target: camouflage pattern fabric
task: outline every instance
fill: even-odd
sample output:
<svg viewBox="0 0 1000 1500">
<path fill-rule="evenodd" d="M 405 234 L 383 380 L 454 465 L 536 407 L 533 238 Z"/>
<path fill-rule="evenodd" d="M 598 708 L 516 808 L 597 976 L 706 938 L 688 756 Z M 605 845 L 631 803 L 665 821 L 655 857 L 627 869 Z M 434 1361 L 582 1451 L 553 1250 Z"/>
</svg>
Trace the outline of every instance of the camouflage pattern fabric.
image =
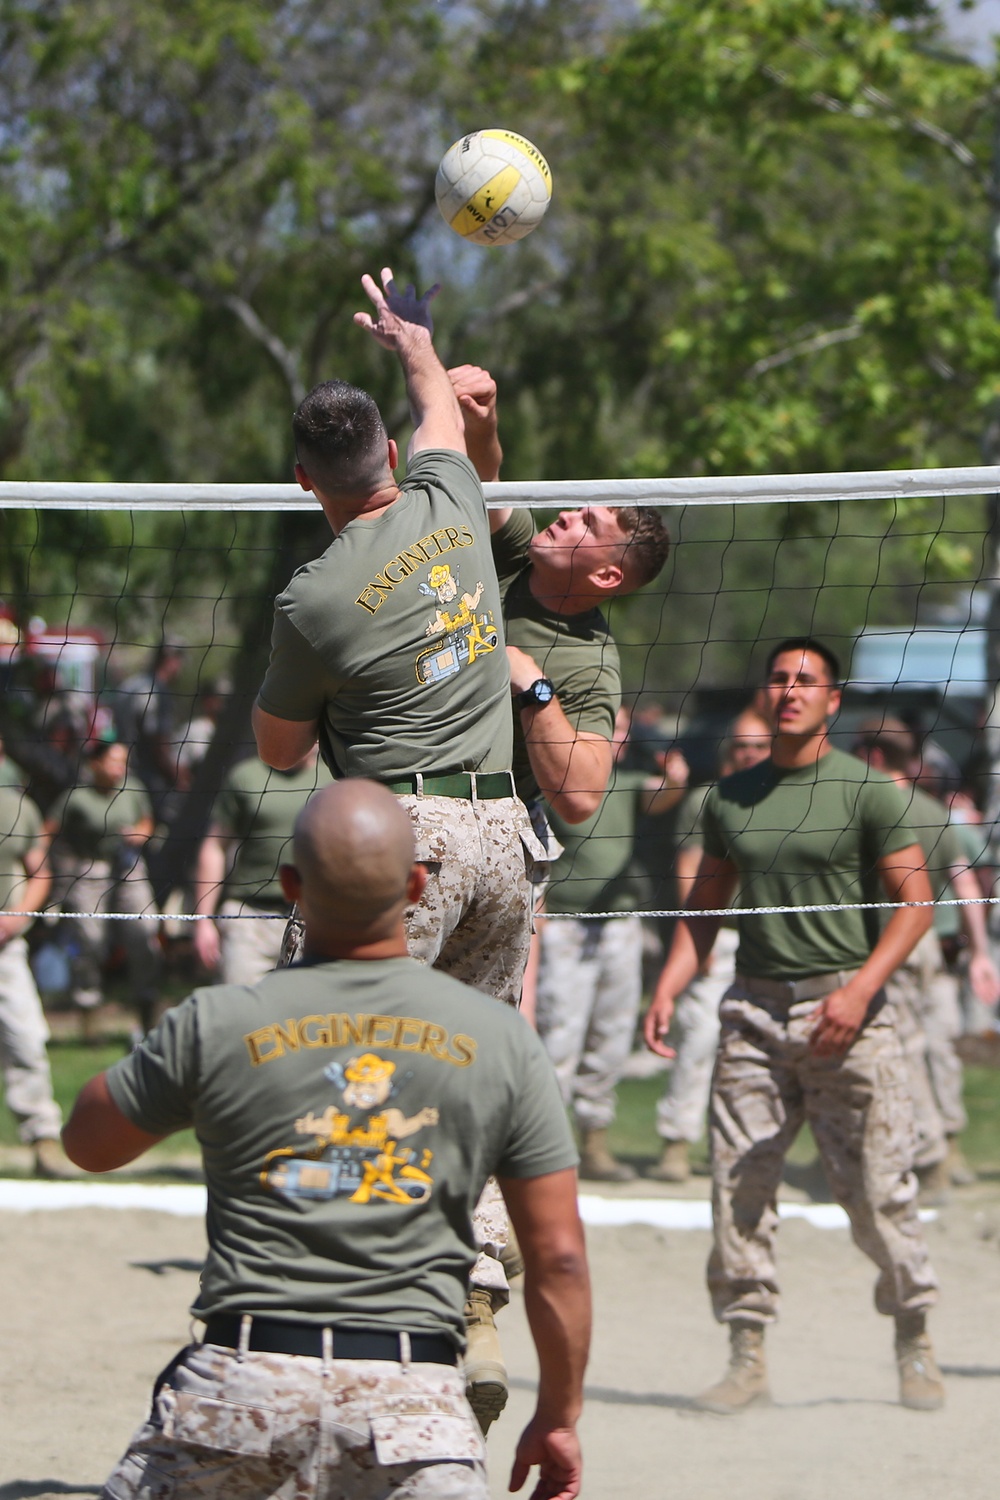
<svg viewBox="0 0 1000 1500">
<path fill-rule="evenodd" d="M 603 921 L 563 919 L 541 923 L 536 1010 L 537 1028 L 554 1068 L 564 1104 L 572 1108 L 576 1124 L 585 1131 L 607 1128 L 615 1117 L 615 1089 L 632 1046 L 641 995 L 642 927 L 640 917 L 630 916 Z"/>
<path fill-rule="evenodd" d="M 779 1299 L 773 1241 L 778 1222 L 776 1198 L 786 1154 L 804 1122 L 811 1126 L 833 1193 L 849 1215 L 854 1241 L 879 1267 L 874 1299 L 879 1312 L 893 1316 L 925 1309 L 936 1301 L 937 1287 L 916 1209 L 917 1184 L 913 1171 L 914 1128 L 907 1069 L 889 1005 L 871 1017 L 844 1057 L 816 1058 L 807 1047 L 817 1000 L 791 1004 L 751 994 L 739 977 L 722 1002 L 720 1047 L 712 1086 L 710 1123 L 713 1175 L 714 1246 L 708 1262 L 708 1283 L 717 1320 L 774 1321 Z"/>
<path fill-rule="evenodd" d="M 958 978 L 947 971 L 938 937 L 933 930 L 925 934 L 904 963 L 887 982 L 886 991 L 895 1008 L 896 1018 L 910 1071 L 917 1130 L 916 1165 L 923 1167 L 942 1161 L 947 1150 L 946 1135 L 957 1135 L 965 1128 L 967 1118 L 962 1100 L 963 1081 L 962 1066 L 954 1044 L 963 1031 Z"/>
<path fill-rule="evenodd" d="M 28 961 L 28 948 L 24 937 L 14 937 L 0 949 L 0 1066 L 7 1107 L 17 1120 L 19 1138 L 26 1144 L 58 1137 L 62 1124 L 61 1111 L 54 1099 L 50 1067 L 46 1049 L 49 1031 L 36 985 Z"/>
<path fill-rule="evenodd" d="M 252 903 L 226 899 L 220 906 L 219 915 L 227 919 L 219 922 L 220 960 L 220 982 L 253 985 L 281 964 L 285 926 L 270 910 L 256 907 Z"/>
<path fill-rule="evenodd" d="M 473 802 L 457 798 L 402 796 L 399 800 L 413 822 L 417 859 L 428 868 L 428 883 L 420 903 L 405 913 L 409 955 L 508 1004 L 517 1005 L 530 944 L 533 880 L 547 857 L 523 804 L 514 798 Z M 295 913 L 286 928 L 281 967 L 295 961 L 302 954 L 302 922 Z"/>
<path fill-rule="evenodd" d="M 722 999 L 734 981 L 738 934 L 734 928 L 722 927 L 712 949 L 708 971 L 698 975 L 678 998 L 668 1040 L 677 1053 L 667 1077 L 666 1088 L 656 1108 L 656 1130 L 664 1140 L 697 1143 L 704 1133 L 720 1029 L 719 1012 Z"/>
<path fill-rule="evenodd" d="M 104 1487 L 105 1500 L 169 1500 L 173 1497 L 213 1496 L 215 1500 L 310 1500 L 335 1496 L 343 1500 L 488 1500 L 484 1443 L 465 1396 L 462 1372 L 443 1365 L 326 1359 L 236 1351 L 210 1345 L 193 1345 L 183 1351 L 158 1380 L 149 1420 L 139 1429 Z"/>
</svg>

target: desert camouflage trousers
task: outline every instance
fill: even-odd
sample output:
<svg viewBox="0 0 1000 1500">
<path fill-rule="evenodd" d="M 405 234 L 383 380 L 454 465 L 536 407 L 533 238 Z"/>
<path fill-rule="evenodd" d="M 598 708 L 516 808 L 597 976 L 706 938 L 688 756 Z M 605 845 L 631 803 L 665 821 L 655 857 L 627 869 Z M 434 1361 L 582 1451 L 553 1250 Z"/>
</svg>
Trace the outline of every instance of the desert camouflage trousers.
<svg viewBox="0 0 1000 1500">
<path fill-rule="evenodd" d="M 149 1419 L 137 1432 L 103 1489 L 105 1500 L 177 1500 L 203 1496 L 226 1500 L 431 1500 L 488 1500 L 484 1443 L 464 1395 L 464 1378 L 458 1370 L 445 1365 L 326 1359 L 237 1351 L 210 1345 L 193 1345 L 182 1351 L 157 1381 Z"/>
<path fill-rule="evenodd" d="M 722 999 L 733 983 L 739 938 L 735 929 L 724 927 L 718 933 L 707 968 L 678 997 L 668 1040 L 677 1053 L 667 1076 L 666 1088 L 656 1107 L 656 1130 L 664 1140 L 697 1143 L 704 1133 L 720 1029 L 719 1011 Z"/>
<path fill-rule="evenodd" d="M 17 1120 L 19 1138 L 28 1145 L 42 1139 L 58 1138 L 62 1124 L 61 1112 L 54 1098 L 50 1067 L 46 1047 L 49 1031 L 36 985 L 29 965 L 27 944 L 23 937 L 14 937 L 0 949 L 0 1067 L 7 1107 Z"/>
<path fill-rule="evenodd" d="M 429 878 L 420 902 L 404 914 L 409 955 L 510 1005 L 517 1005 L 530 946 L 534 881 L 547 857 L 524 805 L 515 797 L 474 802 L 450 797 L 405 795 L 398 799 L 412 819 L 417 860 L 426 865 Z M 491 1178 L 472 1219 L 479 1253 L 469 1281 L 472 1286 L 491 1291 L 503 1302 L 508 1298 L 507 1278 L 499 1257 L 507 1242 L 507 1218 L 500 1191 Z M 281 965 L 293 963 L 302 953 L 303 926 L 296 912 L 286 928 Z"/>
<path fill-rule="evenodd" d="M 818 1059 L 807 1047 L 817 1000 L 789 1003 L 752 994 L 738 977 L 721 1004 L 722 1027 L 710 1106 L 714 1243 L 708 1265 L 708 1284 L 717 1320 L 774 1321 L 779 1301 L 774 1245 L 778 1220 L 776 1200 L 786 1154 L 804 1122 L 811 1126 L 833 1193 L 848 1214 L 854 1240 L 879 1268 L 874 1298 L 878 1311 L 890 1316 L 926 1308 L 936 1300 L 937 1287 L 916 1209 L 917 1184 L 912 1168 L 914 1131 L 907 1070 L 889 1005 L 881 1006 L 843 1057 Z"/>
<path fill-rule="evenodd" d="M 564 1104 L 572 1109 L 576 1124 L 583 1130 L 607 1129 L 615 1117 L 615 1089 L 633 1044 L 641 996 L 642 924 L 638 916 L 609 919 L 562 918 L 541 923 L 536 1010 L 537 1029 L 554 1068 Z"/>
<path fill-rule="evenodd" d="M 219 921 L 220 961 L 220 978 L 222 983 L 253 985 L 280 965 L 285 924 L 272 911 L 243 901 L 226 899 L 219 908 L 219 915 L 227 920 Z"/>
<path fill-rule="evenodd" d="M 947 1151 L 947 1136 L 959 1134 L 967 1122 L 962 1098 L 964 1070 L 954 1044 L 963 1031 L 958 978 L 947 971 L 937 935 L 932 931 L 924 935 L 905 962 L 886 983 L 886 992 L 895 1009 L 896 1022 L 910 1074 L 910 1086 L 916 1125 L 915 1165 L 923 1169 L 943 1160 Z"/>
</svg>

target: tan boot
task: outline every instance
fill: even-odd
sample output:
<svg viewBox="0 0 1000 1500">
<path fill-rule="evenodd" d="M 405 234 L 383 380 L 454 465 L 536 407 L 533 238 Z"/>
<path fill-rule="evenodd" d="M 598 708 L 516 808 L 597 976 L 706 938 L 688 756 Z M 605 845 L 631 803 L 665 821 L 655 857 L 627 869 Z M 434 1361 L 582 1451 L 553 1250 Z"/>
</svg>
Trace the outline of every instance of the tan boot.
<svg viewBox="0 0 1000 1500">
<path fill-rule="evenodd" d="M 945 1160 L 949 1181 L 952 1186 L 970 1186 L 978 1180 L 976 1172 L 968 1163 L 964 1156 L 957 1135 L 947 1135 L 948 1152 Z"/>
<path fill-rule="evenodd" d="M 942 1408 L 945 1400 L 944 1383 L 935 1359 L 931 1342 L 925 1328 L 922 1314 L 909 1318 L 899 1318 L 896 1322 L 895 1352 L 899 1372 L 900 1392 L 900 1404 L 910 1409 L 929 1411 Z"/>
<path fill-rule="evenodd" d="M 691 1174 L 688 1142 L 683 1140 L 670 1140 L 665 1138 L 660 1159 L 646 1174 L 650 1179 L 668 1183 L 682 1183 L 687 1181 Z"/>
<path fill-rule="evenodd" d="M 82 1177 L 82 1172 L 66 1157 L 58 1140 L 54 1138 L 37 1139 L 33 1144 L 34 1158 L 34 1174 L 37 1178 L 56 1181 L 65 1181 L 76 1180 Z"/>
<path fill-rule="evenodd" d="M 608 1144 L 608 1133 L 606 1129 L 583 1130 L 581 1144 L 581 1159 L 579 1173 L 581 1179 L 592 1181 L 615 1182 L 626 1182 L 635 1180 L 636 1174 L 633 1168 L 619 1161 L 611 1154 Z"/>
<path fill-rule="evenodd" d="M 919 1185 L 918 1196 L 920 1203 L 929 1206 L 942 1206 L 950 1200 L 951 1179 L 946 1157 L 939 1161 L 928 1166 L 914 1168 Z"/>
<path fill-rule="evenodd" d="M 466 1303 L 465 1313 L 468 1342 L 465 1357 L 466 1396 L 476 1417 L 484 1436 L 505 1406 L 508 1398 L 508 1377 L 495 1325 L 493 1300 L 488 1289 L 473 1288 Z"/>
<path fill-rule="evenodd" d="M 770 1404 L 771 1398 L 768 1385 L 764 1346 L 764 1326 L 741 1319 L 730 1323 L 730 1340 L 731 1346 L 729 1366 L 722 1380 L 692 1400 L 693 1408 L 723 1415 L 734 1414 L 754 1404 L 764 1405 Z"/>
</svg>

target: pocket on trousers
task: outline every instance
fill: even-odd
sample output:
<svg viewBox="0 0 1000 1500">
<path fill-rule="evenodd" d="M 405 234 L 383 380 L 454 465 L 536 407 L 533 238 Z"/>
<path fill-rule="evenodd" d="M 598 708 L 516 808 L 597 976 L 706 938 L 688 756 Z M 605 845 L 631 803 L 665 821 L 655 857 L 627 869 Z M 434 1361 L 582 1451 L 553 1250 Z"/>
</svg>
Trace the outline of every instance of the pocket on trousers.
<svg viewBox="0 0 1000 1500">
<path fill-rule="evenodd" d="M 381 1465 L 408 1463 L 460 1461 L 485 1461 L 485 1444 L 475 1419 L 461 1397 L 437 1396 L 403 1398 L 394 1411 L 392 1401 L 387 1401 L 378 1414 L 370 1414 L 369 1418 L 376 1457 Z"/>
<path fill-rule="evenodd" d="M 190 1446 L 200 1446 L 214 1451 L 244 1456 L 267 1457 L 270 1453 L 275 1422 L 274 1412 L 267 1408 L 175 1392 L 171 1409 L 163 1412 L 163 1429 L 166 1437 Z"/>
<path fill-rule="evenodd" d="M 114 1500 L 172 1500 L 175 1490 L 174 1478 L 160 1470 L 143 1454 L 127 1453 L 111 1474 L 104 1487 L 104 1494 Z"/>
</svg>

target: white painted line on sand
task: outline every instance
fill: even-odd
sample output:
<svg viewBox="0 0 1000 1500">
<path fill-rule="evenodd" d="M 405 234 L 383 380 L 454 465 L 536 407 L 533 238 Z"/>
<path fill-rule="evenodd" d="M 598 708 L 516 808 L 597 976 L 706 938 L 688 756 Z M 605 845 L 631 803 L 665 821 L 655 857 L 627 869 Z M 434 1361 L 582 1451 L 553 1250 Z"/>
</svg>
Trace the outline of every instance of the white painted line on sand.
<svg viewBox="0 0 1000 1500">
<path fill-rule="evenodd" d="M 206 1210 L 206 1191 L 203 1185 L 126 1183 L 112 1181 L 50 1182 L 0 1178 L 0 1211 L 23 1212 L 86 1208 L 139 1209 L 182 1216 L 203 1217 Z M 578 1200 L 583 1223 L 595 1227 L 640 1224 L 672 1231 L 711 1229 L 711 1205 L 707 1200 L 656 1198 L 606 1198 L 593 1194 L 582 1194 Z M 820 1229 L 847 1229 L 848 1217 L 839 1205 L 786 1203 L 779 1205 L 779 1216 L 786 1219 L 799 1218 Z M 937 1217 L 933 1210 L 922 1210 L 920 1216 L 924 1221 Z"/>
</svg>

